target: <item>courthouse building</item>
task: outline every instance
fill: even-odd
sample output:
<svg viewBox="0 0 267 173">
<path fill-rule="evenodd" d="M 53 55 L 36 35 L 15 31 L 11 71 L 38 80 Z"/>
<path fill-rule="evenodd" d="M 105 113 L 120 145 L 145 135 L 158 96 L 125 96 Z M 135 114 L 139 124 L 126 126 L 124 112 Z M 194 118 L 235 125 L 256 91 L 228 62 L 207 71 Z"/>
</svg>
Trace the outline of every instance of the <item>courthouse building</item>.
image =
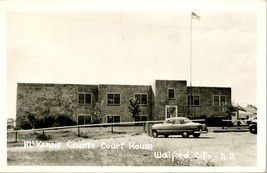
<svg viewBox="0 0 267 173">
<path fill-rule="evenodd" d="M 17 118 L 26 114 L 33 108 L 44 107 L 50 106 L 47 114 L 52 114 L 59 109 L 70 110 L 68 116 L 78 124 L 93 124 L 96 118 L 92 112 L 97 102 L 100 103 L 103 111 L 102 119 L 102 123 L 119 122 L 125 122 L 134 121 L 130 115 L 128 107 L 129 103 L 129 99 L 132 95 L 139 100 L 141 111 L 140 115 L 134 120 L 136 121 L 161 120 L 171 117 L 177 117 L 181 116 L 185 117 L 192 116 L 197 117 L 224 116 L 226 115 L 226 106 L 231 103 L 231 88 L 227 87 L 199 87 L 195 86 L 191 87 L 187 87 L 187 81 L 183 80 L 156 80 L 150 85 L 124 85 L 106 84 L 92 85 L 70 84 L 47 84 L 25 83 L 18 83 L 17 88 Z"/>
</svg>

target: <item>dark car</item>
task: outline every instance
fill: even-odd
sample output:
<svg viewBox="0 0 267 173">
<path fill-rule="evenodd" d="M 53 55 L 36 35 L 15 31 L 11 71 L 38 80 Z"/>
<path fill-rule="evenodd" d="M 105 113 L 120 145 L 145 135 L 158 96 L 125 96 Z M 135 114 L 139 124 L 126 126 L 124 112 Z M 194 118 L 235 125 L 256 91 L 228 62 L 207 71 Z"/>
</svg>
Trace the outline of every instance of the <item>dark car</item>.
<svg viewBox="0 0 267 173">
<path fill-rule="evenodd" d="M 254 134 L 257 134 L 257 119 L 254 120 L 250 123 L 249 128 L 250 132 Z"/>
<path fill-rule="evenodd" d="M 159 136 L 157 135 L 165 135 L 163 136 L 167 138 L 170 135 L 182 135 L 183 138 L 187 138 L 191 135 L 192 135 L 196 138 L 198 138 L 199 137 L 201 133 L 207 133 L 208 131 L 207 126 L 204 124 L 196 123 L 185 117 L 174 117 L 172 118 L 168 118 L 161 124 L 156 124 L 152 126 L 152 136 L 156 138 Z"/>
<path fill-rule="evenodd" d="M 257 121 L 257 117 L 254 117 L 250 118 L 246 121 L 247 125 L 250 125 L 252 122 Z"/>
</svg>

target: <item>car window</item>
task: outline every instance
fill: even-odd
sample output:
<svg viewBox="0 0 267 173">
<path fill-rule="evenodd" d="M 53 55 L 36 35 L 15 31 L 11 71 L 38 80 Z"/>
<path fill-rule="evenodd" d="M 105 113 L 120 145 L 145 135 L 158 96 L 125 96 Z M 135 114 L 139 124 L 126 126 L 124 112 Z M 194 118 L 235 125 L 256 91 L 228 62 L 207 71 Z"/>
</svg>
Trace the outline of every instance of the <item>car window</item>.
<svg viewBox="0 0 267 173">
<path fill-rule="evenodd" d="M 166 120 L 165 124 L 173 124 L 173 120 Z"/>
<path fill-rule="evenodd" d="M 179 122 L 180 120 L 180 124 L 184 124 L 184 119 L 180 119 Z"/>
<path fill-rule="evenodd" d="M 175 119 L 174 124 L 180 124 L 180 120 L 176 120 Z"/>
</svg>

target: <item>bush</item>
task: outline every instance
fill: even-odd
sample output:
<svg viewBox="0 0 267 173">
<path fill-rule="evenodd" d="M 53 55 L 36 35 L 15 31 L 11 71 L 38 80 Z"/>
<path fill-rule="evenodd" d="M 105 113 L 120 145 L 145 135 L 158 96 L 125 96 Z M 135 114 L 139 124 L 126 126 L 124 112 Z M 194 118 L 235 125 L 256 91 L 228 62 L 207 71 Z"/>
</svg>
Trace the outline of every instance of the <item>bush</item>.
<svg viewBox="0 0 267 173">
<path fill-rule="evenodd" d="M 28 119 L 26 115 L 22 115 L 24 116 L 18 116 L 16 120 L 16 125 L 17 129 L 32 129 L 32 126 Z"/>
<path fill-rule="evenodd" d="M 45 115 L 47 116 L 38 117 L 34 117 L 34 128 L 42 128 L 64 126 L 76 125 L 76 122 L 75 122 L 70 118 L 68 116 L 62 115 L 57 116 L 49 115 Z M 30 122 L 28 117 L 23 115 L 24 116 L 19 116 L 17 119 L 17 128 L 20 129 L 31 129 L 33 128 L 33 124 L 31 123 Z"/>
<path fill-rule="evenodd" d="M 75 123 L 72 119 L 65 115 L 60 115 L 55 117 L 55 122 L 53 126 L 67 126 L 76 125 L 76 121 Z"/>
</svg>

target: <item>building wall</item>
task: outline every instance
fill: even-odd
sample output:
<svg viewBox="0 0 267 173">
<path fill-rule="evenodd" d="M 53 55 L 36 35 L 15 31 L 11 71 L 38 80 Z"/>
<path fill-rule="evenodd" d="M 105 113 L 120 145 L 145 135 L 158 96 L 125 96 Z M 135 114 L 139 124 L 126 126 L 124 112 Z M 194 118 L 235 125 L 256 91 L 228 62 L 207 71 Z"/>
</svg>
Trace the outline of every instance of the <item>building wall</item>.
<svg viewBox="0 0 267 173">
<path fill-rule="evenodd" d="M 225 110 L 226 110 L 227 105 L 230 105 L 231 103 L 231 88 L 215 87 L 192 87 L 192 95 L 199 95 L 200 97 L 200 105 L 198 106 L 192 106 L 192 116 L 197 117 L 205 116 L 207 118 L 211 116 L 225 116 L 226 114 Z M 226 105 L 224 106 L 214 106 L 213 100 L 214 95 L 225 95 L 226 97 Z M 190 87 L 187 87 L 187 93 L 189 96 L 190 92 Z M 190 116 L 190 106 L 187 106 L 188 112 Z"/>
<path fill-rule="evenodd" d="M 42 112 L 42 114 L 47 114 L 52 115 L 60 111 L 69 113 L 69 117 L 74 121 L 77 121 L 77 114 L 91 114 L 92 107 L 98 98 L 98 91 L 97 85 L 83 85 L 61 84 L 37 84 L 19 83 L 17 87 L 17 117 L 27 114 L 27 111 L 34 112 L 32 111 Z M 82 105 L 78 104 L 78 96 L 79 92 L 85 92 L 92 93 L 92 105 Z M 47 109 L 45 112 L 42 110 Z"/>
<path fill-rule="evenodd" d="M 99 85 L 99 101 L 103 101 L 104 103 L 104 110 L 105 114 L 103 118 L 103 122 L 107 122 L 107 116 L 110 115 L 119 115 L 121 118 L 120 122 L 124 122 L 133 121 L 128 108 L 129 98 L 135 94 L 136 93 L 140 93 L 147 94 L 148 96 L 148 104 L 146 105 L 140 105 L 141 110 L 141 114 L 139 115 L 145 115 L 148 117 L 148 121 L 152 119 L 151 106 L 152 106 L 151 102 L 152 98 L 152 91 L 151 86 L 137 85 Z M 120 104 L 118 105 L 109 105 L 107 101 L 107 94 L 109 93 L 119 93 L 120 95 Z"/>
<path fill-rule="evenodd" d="M 86 85 L 64 84 L 41 84 L 19 83 L 17 89 L 17 117 L 28 114 L 26 112 L 41 109 L 49 109 L 44 114 L 54 115 L 59 111 L 65 111 L 72 120 L 78 122 L 78 115 L 92 115 L 92 123 L 96 118 L 91 114 L 96 102 L 103 102 L 103 117 L 102 122 L 107 122 L 107 115 L 119 115 L 121 122 L 133 121 L 128 109 L 129 99 L 132 96 L 136 93 L 143 94 L 147 94 L 147 98 L 148 102 L 147 105 L 140 105 L 141 109 L 141 115 L 146 115 L 149 120 L 162 120 L 166 118 L 166 106 L 177 106 L 177 116 L 191 116 L 187 98 L 190 93 L 190 87 L 187 87 L 187 82 L 182 80 L 156 80 L 150 85 Z M 227 104 L 231 104 L 231 88 L 215 87 L 192 87 L 192 95 L 200 95 L 200 105 L 196 106 L 192 106 L 192 116 L 198 117 L 202 116 L 209 117 L 213 115 L 225 115 L 225 109 L 227 105 L 223 106 L 213 106 L 213 95 L 225 95 Z M 120 93 L 120 105 L 109 105 L 107 99 L 107 93 Z M 88 105 L 83 104 L 79 104 L 79 93 L 92 93 L 92 103 Z M 169 100 L 168 96 L 168 89 L 174 89 L 174 98 Z"/>
<path fill-rule="evenodd" d="M 177 106 L 178 112 L 177 116 L 186 116 L 186 109 L 187 107 L 186 102 L 187 88 L 186 81 L 165 80 L 164 80 L 156 80 L 155 83 L 155 111 L 154 120 L 161 120 L 165 119 L 166 107 L 168 105 L 173 106 Z M 168 89 L 174 89 L 174 99 L 168 99 Z"/>
</svg>

